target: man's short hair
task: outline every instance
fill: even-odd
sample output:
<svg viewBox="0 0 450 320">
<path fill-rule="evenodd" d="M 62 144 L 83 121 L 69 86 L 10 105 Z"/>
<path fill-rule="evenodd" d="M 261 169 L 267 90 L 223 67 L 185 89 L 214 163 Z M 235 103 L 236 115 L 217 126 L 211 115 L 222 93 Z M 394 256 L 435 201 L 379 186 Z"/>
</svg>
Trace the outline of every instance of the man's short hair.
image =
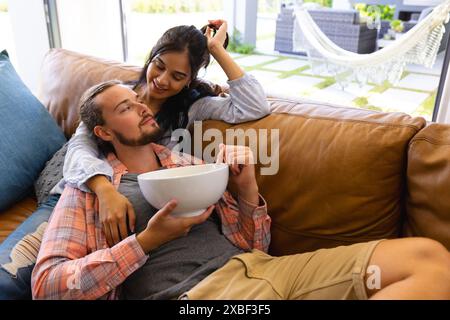
<svg viewBox="0 0 450 320">
<path fill-rule="evenodd" d="M 96 136 L 93 132 L 94 128 L 98 125 L 104 125 L 105 122 L 102 114 L 102 110 L 100 106 L 95 102 L 95 97 L 99 94 L 103 92 L 107 89 L 115 85 L 123 84 L 123 82 L 119 80 L 109 80 L 93 86 L 85 91 L 80 99 L 79 105 L 80 119 L 87 127 L 91 134 L 95 137 L 98 144 L 102 151 L 106 152 L 111 151 L 112 145 L 109 143 L 102 140 Z"/>
<path fill-rule="evenodd" d="M 83 121 L 89 130 L 92 132 L 96 125 L 104 125 L 104 120 L 102 115 L 102 111 L 99 105 L 94 101 L 96 96 L 112 86 L 122 84 L 121 80 L 109 80 L 93 86 L 85 91 L 82 96 L 80 100 L 79 106 L 80 114 L 81 121 Z"/>
</svg>

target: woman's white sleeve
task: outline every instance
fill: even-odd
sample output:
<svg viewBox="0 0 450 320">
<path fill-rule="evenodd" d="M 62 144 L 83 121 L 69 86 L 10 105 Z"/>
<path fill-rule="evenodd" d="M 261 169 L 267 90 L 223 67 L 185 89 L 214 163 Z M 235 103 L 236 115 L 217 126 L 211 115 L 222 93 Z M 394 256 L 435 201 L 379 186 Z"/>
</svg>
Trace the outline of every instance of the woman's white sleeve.
<svg viewBox="0 0 450 320">
<path fill-rule="evenodd" d="M 68 148 L 64 163 L 63 174 L 65 182 L 74 187 L 86 192 L 91 192 L 85 182 L 95 175 L 104 175 L 112 182 L 113 170 L 103 155 L 99 150 L 97 143 L 91 133 L 89 133 L 87 128 L 82 121 L 69 142 Z"/>
<path fill-rule="evenodd" d="M 228 82 L 230 88 L 229 93 L 224 96 L 206 97 L 197 100 L 191 107 L 189 113 L 189 122 L 209 119 L 220 120 L 230 123 L 240 123 L 259 119 L 269 114 L 270 110 L 264 89 L 254 76 L 245 73 L 243 77 Z"/>
</svg>

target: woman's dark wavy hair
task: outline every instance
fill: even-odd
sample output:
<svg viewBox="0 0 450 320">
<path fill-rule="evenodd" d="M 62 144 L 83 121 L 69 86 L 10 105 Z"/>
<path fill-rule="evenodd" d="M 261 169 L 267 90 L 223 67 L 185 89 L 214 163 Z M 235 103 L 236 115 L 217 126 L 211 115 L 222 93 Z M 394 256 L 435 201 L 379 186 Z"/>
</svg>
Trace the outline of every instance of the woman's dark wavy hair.
<svg viewBox="0 0 450 320">
<path fill-rule="evenodd" d="M 168 98 L 161 107 L 155 118 L 160 126 L 164 131 L 170 128 L 174 130 L 178 128 L 186 128 L 188 121 L 188 112 L 191 105 L 198 99 L 208 96 L 215 96 L 213 89 L 209 84 L 196 78 L 199 70 L 208 66 L 210 61 L 210 54 L 207 47 L 207 39 L 204 34 L 206 29 L 206 25 L 201 29 L 191 26 L 181 25 L 167 30 L 152 49 L 138 80 L 135 84 L 134 88 L 147 85 L 147 70 L 153 59 L 159 55 L 170 52 L 183 52 L 187 49 L 191 71 L 191 82 L 189 86 L 184 88 L 176 95 Z M 226 48 L 228 44 L 228 34 L 224 46 Z M 209 26 L 214 29 L 214 26 L 210 25 Z"/>
</svg>

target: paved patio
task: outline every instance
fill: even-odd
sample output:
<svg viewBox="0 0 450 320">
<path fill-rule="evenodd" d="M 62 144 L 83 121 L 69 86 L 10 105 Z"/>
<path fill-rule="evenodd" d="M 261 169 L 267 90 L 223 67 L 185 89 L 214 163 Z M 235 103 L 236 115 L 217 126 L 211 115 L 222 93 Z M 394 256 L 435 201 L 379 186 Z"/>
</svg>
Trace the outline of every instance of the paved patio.
<svg viewBox="0 0 450 320">
<path fill-rule="evenodd" d="M 232 54 L 238 64 L 245 70 L 256 77 L 268 91 L 285 95 L 303 97 L 320 101 L 335 103 L 346 106 L 357 107 L 390 112 L 395 111 L 404 112 L 416 116 L 421 116 L 430 121 L 432 117 L 442 66 L 444 54 L 441 53 L 432 69 L 414 65 L 408 65 L 404 72 L 401 80 L 395 85 L 387 83 L 380 85 L 370 83 L 361 87 L 356 83 L 352 83 L 343 90 L 323 65 L 312 69 L 310 64 L 306 57 L 289 55 L 267 54 L 260 54 L 244 55 Z M 217 63 L 213 62 L 205 74 L 206 78 L 217 83 L 224 83 L 227 78 Z"/>
</svg>

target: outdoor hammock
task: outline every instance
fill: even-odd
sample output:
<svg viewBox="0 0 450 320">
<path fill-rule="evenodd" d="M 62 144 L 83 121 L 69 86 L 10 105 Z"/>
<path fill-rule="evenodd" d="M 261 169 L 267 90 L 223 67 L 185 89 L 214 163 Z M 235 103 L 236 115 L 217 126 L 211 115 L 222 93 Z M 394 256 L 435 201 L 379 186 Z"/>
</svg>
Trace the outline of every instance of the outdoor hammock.
<svg viewBox="0 0 450 320">
<path fill-rule="evenodd" d="M 418 64 L 431 68 L 435 62 L 441 41 L 445 32 L 444 24 L 449 21 L 450 5 L 450 0 L 446 1 L 434 8 L 432 12 L 411 29 L 391 44 L 375 52 L 368 54 L 359 54 L 342 49 L 331 41 L 321 30 L 314 21 L 304 6 L 294 9 L 295 21 L 294 19 L 293 47 L 294 51 L 306 51 L 311 64 L 324 61 L 329 72 L 335 76 L 336 80 L 343 88 L 353 80 L 362 85 L 368 82 L 379 84 L 386 80 L 395 85 L 401 78 L 406 64 Z"/>
</svg>

